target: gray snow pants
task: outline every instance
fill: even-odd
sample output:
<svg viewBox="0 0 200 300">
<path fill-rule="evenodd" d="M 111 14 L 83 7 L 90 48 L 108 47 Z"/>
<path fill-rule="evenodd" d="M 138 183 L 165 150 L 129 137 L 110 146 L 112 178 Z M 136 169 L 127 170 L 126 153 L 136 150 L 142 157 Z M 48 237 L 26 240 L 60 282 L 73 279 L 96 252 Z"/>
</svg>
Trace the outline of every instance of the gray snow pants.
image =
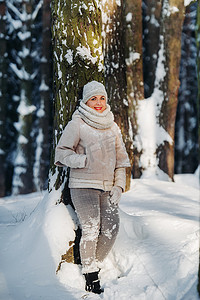
<svg viewBox="0 0 200 300">
<path fill-rule="evenodd" d="M 82 231 L 82 235 L 80 243 L 80 251 L 82 266 L 82 272 L 85 273 L 93 272 L 98 270 L 98 262 L 102 262 L 111 249 L 115 241 L 119 228 L 119 219 L 118 206 L 114 205 L 110 203 L 110 198 L 109 193 L 102 190 L 95 189 L 81 188 L 71 188 L 70 190 L 73 203 L 81 226 Z"/>
</svg>

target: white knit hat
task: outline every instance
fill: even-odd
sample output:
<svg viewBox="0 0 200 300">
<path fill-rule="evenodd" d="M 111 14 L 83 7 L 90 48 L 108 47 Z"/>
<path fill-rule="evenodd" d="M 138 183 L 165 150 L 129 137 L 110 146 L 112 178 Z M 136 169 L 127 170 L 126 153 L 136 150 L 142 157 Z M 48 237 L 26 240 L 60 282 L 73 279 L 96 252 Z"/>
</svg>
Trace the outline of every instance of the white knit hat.
<svg viewBox="0 0 200 300">
<path fill-rule="evenodd" d="M 85 103 L 93 96 L 101 95 L 105 96 L 107 103 L 107 93 L 105 89 L 105 87 L 102 83 L 95 81 L 90 81 L 92 82 L 88 82 L 85 86 L 84 84 L 83 91 L 83 97 L 81 101 L 84 103 Z"/>
</svg>

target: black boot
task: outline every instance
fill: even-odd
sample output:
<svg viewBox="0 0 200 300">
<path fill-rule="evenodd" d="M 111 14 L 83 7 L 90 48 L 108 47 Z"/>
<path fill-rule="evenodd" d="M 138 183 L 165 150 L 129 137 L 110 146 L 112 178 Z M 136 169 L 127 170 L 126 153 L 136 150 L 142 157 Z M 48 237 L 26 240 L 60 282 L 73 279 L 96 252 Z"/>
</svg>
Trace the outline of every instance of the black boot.
<svg viewBox="0 0 200 300">
<path fill-rule="evenodd" d="M 94 272 L 90 273 L 84 274 L 86 281 L 86 283 L 85 290 L 91 292 L 98 294 L 101 294 L 103 291 L 100 286 L 100 282 L 98 276 L 98 272 Z"/>
</svg>

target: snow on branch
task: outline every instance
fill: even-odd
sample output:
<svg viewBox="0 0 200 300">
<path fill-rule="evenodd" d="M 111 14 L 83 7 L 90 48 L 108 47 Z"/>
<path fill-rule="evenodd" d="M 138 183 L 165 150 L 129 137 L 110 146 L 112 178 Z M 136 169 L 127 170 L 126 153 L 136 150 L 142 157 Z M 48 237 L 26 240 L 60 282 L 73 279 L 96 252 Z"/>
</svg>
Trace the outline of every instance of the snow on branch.
<svg viewBox="0 0 200 300">
<path fill-rule="evenodd" d="M 37 108 L 33 105 L 27 105 L 25 101 L 25 94 L 23 90 L 22 95 L 22 101 L 21 101 L 19 106 L 17 110 L 18 113 L 22 116 L 26 116 L 33 113 L 36 109 Z"/>
<path fill-rule="evenodd" d="M 37 16 L 39 11 L 43 4 L 43 0 L 40 0 L 40 1 L 37 5 L 32 15 L 32 20 L 34 21 L 35 20 Z"/>
<path fill-rule="evenodd" d="M 15 31 L 16 30 L 17 30 L 22 27 L 22 23 L 21 20 L 17 20 L 13 19 L 10 13 L 9 12 L 8 10 L 7 13 L 7 18 L 9 22 L 9 23 Z M 10 32 L 11 28 L 9 25 L 9 30 Z"/>
<path fill-rule="evenodd" d="M 11 63 L 10 62 L 10 66 L 13 71 L 20 80 L 32 80 L 36 77 L 37 73 L 38 72 L 34 72 L 33 74 L 28 73 L 24 68 L 23 66 L 21 69 L 17 69 L 19 68 L 15 65 L 17 64 Z"/>
<path fill-rule="evenodd" d="M 37 16 L 39 11 L 43 4 L 43 0 L 40 0 L 35 9 L 33 13 L 31 14 L 29 14 L 25 11 L 22 12 L 24 13 L 20 13 L 20 12 L 13 4 L 8 1 L 7 4 L 8 8 L 23 22 L 24 22 L 31 19 L 32 20 L 34 21 L 35 20 Z"/>
<path fill-rule="evenodd" d="M 17 8 L 11 3 L 8 1 L 7 2 L 7 7 L 21 20 L 22 20 L 21 15 L 21 14 Z"/>
<path fill-rule="evenodd" d="M 184 0 L 184 5 L 185 7 L 188 6 L 194 2 L 196 2 L 196 0 Z"/>
</svg>

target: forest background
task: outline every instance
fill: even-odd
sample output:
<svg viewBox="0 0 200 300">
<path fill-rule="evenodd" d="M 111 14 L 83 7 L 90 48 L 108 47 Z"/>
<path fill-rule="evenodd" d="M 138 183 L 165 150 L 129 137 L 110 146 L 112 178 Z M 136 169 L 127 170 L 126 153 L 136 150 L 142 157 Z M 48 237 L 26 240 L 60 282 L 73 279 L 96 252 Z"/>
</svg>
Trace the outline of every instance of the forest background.
<svg viewBox="0 0 200 300">
<path fill-rule="evenodd" d="M 0 196 L 15 194 L 25 194 L 47 188 L 50 168 L 52 177 L 50 187 L 54 185 L 61 186 L 66 171 L 56 171 L 53 165 L 53 152 L 59 137 L 76 107 L 81 96 L 81 89 L 86 82 L 95 79 L 105 83 L 116 122 L 120 126 L 132 166 L 127 175 L 127 189 L 130 177 L 153 176 L 173 180 L 174 173 L 194 173 L 199 164 L 198 125 L 198 111 L 200 78 L 199 73 L 200 14 L 199 1 L 184 1 L 114 0 L 110 1 L 12 0 L 6 1 L 0 0 L 0 167 Z"/>
</svg>

